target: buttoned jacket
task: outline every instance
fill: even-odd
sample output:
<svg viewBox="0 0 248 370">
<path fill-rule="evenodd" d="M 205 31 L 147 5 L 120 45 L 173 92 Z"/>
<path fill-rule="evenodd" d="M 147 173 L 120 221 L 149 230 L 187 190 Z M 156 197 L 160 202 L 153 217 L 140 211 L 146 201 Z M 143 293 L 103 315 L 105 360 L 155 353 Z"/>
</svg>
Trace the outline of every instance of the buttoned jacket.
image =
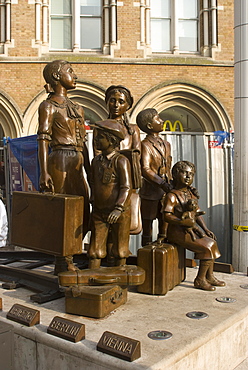
<svg viewBox="0 0 248 370">
<path fill-rule="evenodd" d="M 142 199 L 156 200 L 161 199 L 165 192 L 161 187 L 164 182 L 169 182 L 171 179 L 171 147 L 169 142 L 165 141 L 160 138 L 158 139 L 152 135 L 147 135 L 145 139 L 141 143 L 141 160 L 142 182 L 142 186 L 140 191 L 140 195 Z M 161 143 L 160 145 L 159 140 Z M 160 173 L 163 172 L 164 174 Z"/>
</svg>

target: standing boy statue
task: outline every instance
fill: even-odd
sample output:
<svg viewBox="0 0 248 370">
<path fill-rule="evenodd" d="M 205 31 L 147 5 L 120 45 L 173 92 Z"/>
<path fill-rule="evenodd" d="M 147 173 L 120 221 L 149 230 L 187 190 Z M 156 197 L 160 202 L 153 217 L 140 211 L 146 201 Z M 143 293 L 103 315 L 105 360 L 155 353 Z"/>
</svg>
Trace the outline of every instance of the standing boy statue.
<svg viewBox="0 0 248 370">
<path fill-rule="evenodd" d="M 49 95 L 47 99 L 40 104 L 39 109 L 38 150 L 38 155 L 40 167 L 40 190 L 39 191 L 84 196 L 84 212 L 83 235 L 87 233 L 88 229 L 89 215 L 89 209 L 88 188 L 84 176 L 84 168 L 88 178 L 90 170 L 90 166 L 87 148 L 85 144 L 86 138 L 86 131 L 84 123 L 84 111 L 82 107 L 72 102 L 67 96 L 67 91 L 71 89 L 75 89 L 77 77 L 68 61 L 56 60 L 47 64 L 43 71 L 44 78 L 46 82 L 45 88 Z M 67 268 L 64 262 L 64 257 L 56 257 L 55 274 Z M 75 270 L 72 256 L 67 256 L 66 259 L 68 270 Z M 49 149 L 51 149 L 51 153 L 49 155 Z"/>
<path fill-rule="evenodd" d="M 125 265 L 126 259 L 129 255 L 129 241 L 131 217 L 130 198 L 132 190 L 131 167 L 128 159 L 117 151 L 121 141 L 125 136 L 125 132 L 122 125 L 115 120 L 107 119 L 107 120 L 95 123 L 96 132 L 94 140 L 96 149 L 102 152 L 92 160 L 91 171 L 92 208 L 91 223 L 91 236 L 90 245 L 88 253 L 89 257 L 89 268 L 99 268 L 101 263 L 101 259 L 107 255 L 107 242 L 110 231 L 113 245 L 111 249 L 112 256 L 115 258 L 115 266 Z"/>
<path fill-rule="evenodd" d="M 162 242 L 166 237 L 167 222 L 166 224 L 162 219 L 161 206 L 161 200 L 164 194 L 170 190 L 171 170 L 171 150 L 170 143 L 162 139 L 159 134 L 163 129 L 163 122 L 156 110 L 151 107 L 140 112 L 137 116 L 136 121 L 139 128 L 147 134 L 146 138 L 141 142 L 141 166 L 143 179 L 140 191 L 141 203 L 141 211 L 143 231 L 142 238 L 142 246 L 143 246 L 152 241 L 152 228 L 153 220 L 158 219 L 159 225 L 159 229 L 158 242 Z"/>
</svg>

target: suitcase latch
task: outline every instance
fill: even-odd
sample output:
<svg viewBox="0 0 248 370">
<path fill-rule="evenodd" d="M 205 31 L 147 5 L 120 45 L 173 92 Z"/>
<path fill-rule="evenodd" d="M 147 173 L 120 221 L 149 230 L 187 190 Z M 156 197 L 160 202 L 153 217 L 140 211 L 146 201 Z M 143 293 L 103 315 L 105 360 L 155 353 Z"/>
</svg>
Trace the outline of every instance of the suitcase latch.
<svg viewBox="0 0 248 370">
<path fill-rule="evenodd" d="M 123 293 L 122 292 L 122 291 L 118 292 L 114 292 L 116 293 L 111 297 L 110 298 L 110 302 L 114 304 L 118 303 L 122 298 Z"/>
</svg>

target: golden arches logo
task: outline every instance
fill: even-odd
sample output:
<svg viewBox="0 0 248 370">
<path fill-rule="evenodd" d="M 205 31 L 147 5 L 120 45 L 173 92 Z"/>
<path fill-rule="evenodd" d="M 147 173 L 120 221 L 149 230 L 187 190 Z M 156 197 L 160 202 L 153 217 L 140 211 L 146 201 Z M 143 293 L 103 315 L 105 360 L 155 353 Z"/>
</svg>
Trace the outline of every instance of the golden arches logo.
<svg viewBox="0 0 248 370">
<path fill-rule="evenodd" d="M 174 132 L 177 130 L 177 124 L 178 126 L 179 130 L 177 131 L 184 132 L 183 126 L 181 122 L 178 120 L 175 121 L 173 125 L 170 120 L 167 120 L 164 122 L 163 129 L 165 132 L 167 129 L 167 124 L 168 126 L 168 130 Z"/>
</svg>

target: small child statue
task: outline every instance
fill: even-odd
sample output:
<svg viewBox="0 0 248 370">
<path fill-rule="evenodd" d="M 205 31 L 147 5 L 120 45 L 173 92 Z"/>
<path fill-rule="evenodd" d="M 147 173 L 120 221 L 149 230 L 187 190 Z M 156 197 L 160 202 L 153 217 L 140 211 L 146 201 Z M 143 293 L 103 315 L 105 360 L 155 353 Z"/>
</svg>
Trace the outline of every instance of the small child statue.
<svg viewBox="0 0 248 370">
<path fill-rule="evenodd" d="M 99 268 L 101 263 L 101 259 L 107 255 L 107 242 L 110 231 L 113 245 L 111 249 L 112 256 L 114 257 L 116 266 L 121 266 L 126 264 L 126 259 L 129 255 L 129 243 L 131 216 L 130 199 L 132 188 L 131 168 L 129 160 L 123 155 L 118 152 L 119 144 L 125 138 L 125 133 L 122 124 L 114 120 L 109 119 L 95 123 L 96 133 L 94 140 L 96 149 L 102 152 L 92 160 L 91 169 L 91 181 L 90 183 L 92 194 L 91 200 L 93 208 L 91 218 L 91 236 L 90 245 L 88 253 L 89 259 L 89 268 Z"/>
<path fill-rule="evenodd" d="M 140 191 L 141 203 L 141 213 L 143 229 L 142 240 L 142 246 L 152 242 L 152 225 L 154 220 L 158 218 L 159 228 L 158 242 L 162 242 L 166 237 L 167 224 L 163 220 L 161 210 L 161 200 L 164 194 L 170 190 L 171 188 L 170 182 L 172 178 L 171 173 L 171 147 L 169 142 L 163 140 L 158 134 L 163 130 L 163 122 L 156 110 L 152 108 L 148 108 L 138 113 L 136 120 L 138 127 L 147 134 L 146 138 L 141 142 L 141 166 L 143 179 Z"/>
</svg>

